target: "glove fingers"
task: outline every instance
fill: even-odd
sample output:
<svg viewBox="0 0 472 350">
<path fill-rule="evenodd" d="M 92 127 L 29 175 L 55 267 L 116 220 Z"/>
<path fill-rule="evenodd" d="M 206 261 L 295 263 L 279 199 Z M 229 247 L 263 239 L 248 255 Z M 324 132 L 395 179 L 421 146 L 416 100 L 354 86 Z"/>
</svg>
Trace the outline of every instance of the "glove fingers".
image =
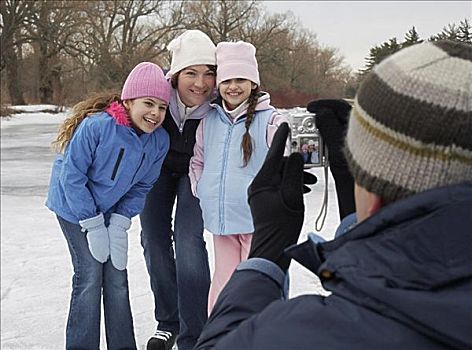
<svg viewBox="0 0 472 350">
<path fill-rule="evenodd" d="M 313 185 L 317 183 L 317 178 L 314 174 L 304 171 L 303 174 L 303 183 L 306 185 Z"/>
<path fill-rule="evenodd" d="M 282 196 L 287 206 L 292 209 L 297 210 L 303 209 L 303 179 L 304 175 L 303 166 L 303 159 L 300 153 L 292 153 L 288 158 L 286 163 L 282 180 L 282 184 L 281 188 Z"/>
<path fill-rule="evenodd" d="M 282 123 L 278 128 L 274 136 L 273 140 L 266 157 L 263 165 L 253 181 L 250 187 L 250 191 L 258 188 L 258 187 L 266 185 L 271 182 L 272 177 L 277 174 L 280 167 L 284 152 L 286 143 L 287 137 L 289 133 L 290 129 L 287 123 Z"/>
</svg>

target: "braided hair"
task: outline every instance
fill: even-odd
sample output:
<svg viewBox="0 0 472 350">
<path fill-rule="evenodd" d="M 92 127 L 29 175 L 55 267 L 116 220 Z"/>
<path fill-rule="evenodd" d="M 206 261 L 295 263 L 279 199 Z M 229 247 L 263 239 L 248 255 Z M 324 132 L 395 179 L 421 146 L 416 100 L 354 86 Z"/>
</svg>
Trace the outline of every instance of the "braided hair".
<svg viewBox="0 0 472 350">
<path fill-rule="evenodd" d="M 255 111 L 258 101 L 258 100 L 261 95 L 259 86 L 252 90 L 250 95 L 248 99 L 248 104 L 249 104 L 247 109 L 245 125 L 246 131 L 243 137 L 241 144 L 241 148 L 243 155 L 243 167 L 247 166 L 252 154 L 253 150 L 252 140 L 249 131 L 250 126 L 253 120 L 255 115 Z"/>
</svg>

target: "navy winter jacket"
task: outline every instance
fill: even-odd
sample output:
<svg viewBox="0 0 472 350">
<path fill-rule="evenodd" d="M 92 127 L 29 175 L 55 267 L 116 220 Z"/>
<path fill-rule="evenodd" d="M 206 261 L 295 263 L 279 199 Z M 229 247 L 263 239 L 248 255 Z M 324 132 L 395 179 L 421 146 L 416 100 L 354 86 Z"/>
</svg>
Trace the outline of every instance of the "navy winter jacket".
<svg viewBox="0 0 472 350">
<path fill-rule="evenodd" d="M 162 127 L 149 134 L 138 135 L 133 128 L 117 123 L 116 119 L 106 112 L 102 112 L 86 118 L 79 124 L 63 155 L 59 154 L 54 162 L 46 205 L 51 210 L 66 220 L 77 224 L 82 220 L 94 217 L 99 213 L 110 214 L 114 212 L 130 218 L 140 213 L 144 206 L 146 196 L 159 176 L 162 164 L 169 147 L 169 138 L 167 133 Z"/>
<path fill-rule="evenodd" d="M 329 296 L 305 295 L 287 301 L 282 299 L 283 272 L 274 264 L 264 259 L 251 259 L 241 264 L 221 294 L 197 345 L 197 349 L 251 350 L 296 349 L 472 349 L 472 184 L 462 184 L 431 190 L 391 204 L 335 240 L 319 244 L 309 241 L 291 249 L 291 255 L 319 276 L 325 288 L 333 293 Z"/>
</svg>

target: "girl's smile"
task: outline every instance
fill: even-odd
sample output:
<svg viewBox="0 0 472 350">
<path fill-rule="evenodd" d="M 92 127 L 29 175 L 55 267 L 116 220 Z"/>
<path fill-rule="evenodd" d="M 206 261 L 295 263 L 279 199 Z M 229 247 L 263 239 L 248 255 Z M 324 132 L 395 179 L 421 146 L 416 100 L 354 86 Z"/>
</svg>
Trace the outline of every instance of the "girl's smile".
<svg viewBox="0 0 472 350">
<path fill-rule="evenodd" d="M 237 107 L 242 103 L 249 98 L 252 90 L 258 86 L 249 80 L 240 78 L 226 80 L 220 83 L 219 88 L 219 92 L 221 96 L 226 103 L 226 107 L 231 110 L 235 109 Z"/>
<path fill-rule="evenodd" d="M 123 103 L 128 110 L 132 125 L 138 133 L 150 133 L 152 132 L 161 125 L 165 118 L 165 114 L 167 106 L 165 102 L 153 97 L 145 97 L 124 101 Z"/>
</svg>

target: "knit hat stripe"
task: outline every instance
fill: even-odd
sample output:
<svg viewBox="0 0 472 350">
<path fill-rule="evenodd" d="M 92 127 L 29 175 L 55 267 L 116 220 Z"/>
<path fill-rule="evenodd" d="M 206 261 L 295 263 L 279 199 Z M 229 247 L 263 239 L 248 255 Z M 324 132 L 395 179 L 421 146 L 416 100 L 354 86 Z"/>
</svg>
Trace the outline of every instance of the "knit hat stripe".
<svg viewBox="0 0 472 350">
<path fill-rule="evenodd" d="M 345 148 L 344 153 L 349 166 L 350 171 L 355 179 L 356 183 L 372 192 L 382 196 L 385 204 L 414 194 L 415 192 L 406 189 L 370 174 L 359 166 L 353 158 L 352 154 L 347 147 Z"/>
<path fill-rule="evenodd" d="M 369 136 L 377 138 L 395 147 L 419 156 L 434 158 L 440 160 L 452 159 L 472 166 L 472 150 L 465 149 L 455 144 L 450 144 L 446 146 L 440 145 L 436 143 L 425 143 L 401 133 L 395 131 L 386 127 L 366 114 L 359 105 L 355 105 L 351 114 L 351 118 L 358 123 L 365 129 L 361 132 Z"/>
<path fill-rule="evenodd" d="M 469 46 L 464 47 L 463 43 L 452 41 L 435 41 L 431 44 L 441 49 L 446 52 L 449 56 L 454 57 L 459 57 L 465 60 L 472 61 L 472 46 L 469 44 L 464 44 Z"/>
<path fill-rule="evenodd" d="M 467 95 L 470 83 L 472 80 L 472 62 L 463 60 L 458 58 L 449 58 L 440 60 L 433 66 L 430 65 L 423 68 L 409 71 L 403 67 L 400 60 L 390 60 L 375 70 L 375 74 L 386 84 L 392 88 L 397 93 L 402 94 L 421 101 L 442 107 L 459 110 L 463 112 L 467 111 L 467 107 L 470 102 Z M 465 73 L 457 77 L 454 81 L 445 76 L 438 76 L 437 68 L 444 72 L 456 69 Z M 458 90 L 462 92 L 462 98 L 458 98 L 457 93 Z M 419 87 L 417 83 L 420 78 L 423 83 Z"/>
<path fill-rule="evenodd" d="M 377 121 L 389 128 L 426 143 L 434 143 L 442 145 L 449 145 L 452 141 L 463 148 L 472 149 L 472 138 L 469 133 L 472 121 L 469 112 L 450 109 L 419 100 L 395 91 L 375 74 L 370 74 L 366 79 L 357 96 L 358 104 L 363 106 L 364 110 Z M 457 93 L 453 100 L 466 100 L 471 98 L 467 94 Z M 435 118 L 435 124 L 445 126 L 441 128 L 430 128 L 432 115 Z M 423 84 L 415 83 L 416 89 L 424 91 Z M 389 103 L 382 102 L 389 101 Z"/>
<path fill-rule="evenodd" d="M 423 43 L 418 45 L 422 47 L 419 51 L 417 45 L 411 46 L 399 51 L 394 55 L 389 56 L 383 62 L 382 60 L 382 65 L 378 65 L 374 67 L 374 71 L 382 67 L 385 63 L 389 62 L 394 61 L 406 71 L 410 72 L 416 70 L 421 70 L 425 67 L 435 64 L 439 61 L 450 57 L 445 51 L 435 46 L 430 43 Z M 411 60 L 411 55 L 413 52 L 415 56 L 415 60 Z"/>
<path fill-rule="evenodd" d="M 453 179 L 464 181 L 472 178 L 472 152 L 458 149 L 453 146 L 447 148 L 442 146 L 426 145 L 406 137 L 402 140 L 402 136 L 392 132 L 385 132 L 363 120 L 360 114 L 355 111 L 351 116 L 347 145 L 351 152 L 351 157 L 359 167 L 366 170 L 364 176 L 379 178 L 387 182 L 412 192 L 422 191 L 432 187 L 443 186 Z M 416 176 L 410 176 L 420 168 L 423 173 Z M 378 154 L 388 154 L 388 157 L 378 157 Z M 397 160 L 392 163 L 392 159 Z"/>
</svg>

